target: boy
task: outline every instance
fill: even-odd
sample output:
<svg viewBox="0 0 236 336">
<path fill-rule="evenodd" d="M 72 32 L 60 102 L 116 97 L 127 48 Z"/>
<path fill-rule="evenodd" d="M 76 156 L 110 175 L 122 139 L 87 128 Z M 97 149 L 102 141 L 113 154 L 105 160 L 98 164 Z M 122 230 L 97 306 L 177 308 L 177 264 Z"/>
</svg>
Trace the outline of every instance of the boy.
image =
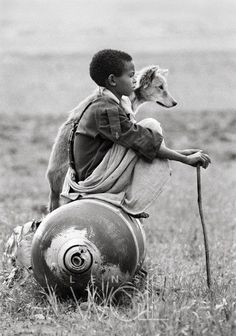
<svg viewBox="0 0 236 336">
<path fill-rule="evenodd" d="M 208 155 L 198 150 L 189 150 L 177 151 L 167 148 L 163 140 L 162 131 L 158 122 L 153 119 L 144 120 L 139 123 L 135 123 L 122 105 L 122 96 L 130 96 L 135 88 L 135 68 L 131 56 L 124 52 L 116 50 L 104 49 L 95 54 L 90 64 L 90 76 L 100 88 L 100 92 L 92 101 L 84 112 L 80 120 L 75 134 L 73 146 L 74 167 L 76 172 L 76 182 L 69 171 L 66 177 L 62 194 L 66 199 L 73 200 L 79 197 L 95 197 L 109 201 L 121 207 L 130 214 L 136 215 L 144 211 L 151 202 L 160 192 L 169 174 L 168 160 L 175 160 L 193 166 L 200 165 L 204 168 L 208 167 L 210 160 Z M 158 171 L 161 183 L 155 181 L 158 177 Z M 149 190 L 151 184 L 155 189 Z M 150 191 L 156 195 L 149 196 Z M 136 184 L 141 184 L 137 188 Z M 145 193 L 146 187 L 148 191 Z"/>
</svg>

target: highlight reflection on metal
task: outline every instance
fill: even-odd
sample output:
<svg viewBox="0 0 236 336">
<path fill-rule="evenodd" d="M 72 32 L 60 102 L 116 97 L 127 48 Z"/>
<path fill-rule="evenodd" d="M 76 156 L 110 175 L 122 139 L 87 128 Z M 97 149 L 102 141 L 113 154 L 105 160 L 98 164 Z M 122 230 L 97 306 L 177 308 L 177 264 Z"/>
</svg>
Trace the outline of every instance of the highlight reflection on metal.
<svg viewBox="0 0 236 336">
<path fill-rule="evenodd" d="M 48 215 L 41 223 L 35 234 L 32 245 L 32 264 L 35 278 L 46 289 L 48 285 L 53 288 L 60 294 L 69 294 L 73 291 L 77 295 L 81 295 L 93 275 L 96 287 L 100 288 L 105 284 L 109 287 L 117 287 L 126 282 L 131 280 L 134 275 L 136 270 L 142 265 L 145 257 L 145 235 L 139 220 L 128 216 L 125 212 L 118 208 L 105 202 L 91 199 L 72 202 L 59 208 Z"/>
</svg>

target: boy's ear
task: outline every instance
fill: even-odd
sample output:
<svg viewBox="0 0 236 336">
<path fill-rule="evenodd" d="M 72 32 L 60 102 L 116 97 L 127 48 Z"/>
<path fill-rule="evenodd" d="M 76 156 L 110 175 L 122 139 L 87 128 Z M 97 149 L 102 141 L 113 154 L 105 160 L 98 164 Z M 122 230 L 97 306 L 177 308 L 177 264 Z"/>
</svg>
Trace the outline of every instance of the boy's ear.
<svg viewBox="0 0 236 336">
<path fill-rule="evenodd" d="M 115 76 L 112 74 L 110 74 L 107 79 L 108 84 L 113 87 L 117 86 L 116 85 Z"/>
</svg>

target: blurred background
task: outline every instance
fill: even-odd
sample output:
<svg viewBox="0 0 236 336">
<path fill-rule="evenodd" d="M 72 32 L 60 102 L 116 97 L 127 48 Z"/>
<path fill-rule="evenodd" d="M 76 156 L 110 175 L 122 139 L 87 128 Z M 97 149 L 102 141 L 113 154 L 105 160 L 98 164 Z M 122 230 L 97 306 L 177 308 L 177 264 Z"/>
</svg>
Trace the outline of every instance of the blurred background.
<svg viewBox="0 0 236 336">
<path fill-rule="evenodd" d="M 235 22 L 236 8 L 236 1 L 230 0 L 126 0 L 1 0 L 0 46 L 1 58 L 1 112 L 11 113 L 51 113 L 60 114 L 74 107 L 94 87 L 88 73 L 88 66 L 93 54 L 101 48 L 117 48 L 128 52 L 133 56 L 137 69 L 149 64 L 156 64 L 169 69 L 169 88 L 179 104 L 175 110 L 221 110 L 225 111 L 235 109 L 236 99 L 234 92 L 236 85 L 235 71 L 236 67 L 236 26 Z"/>
</svg>

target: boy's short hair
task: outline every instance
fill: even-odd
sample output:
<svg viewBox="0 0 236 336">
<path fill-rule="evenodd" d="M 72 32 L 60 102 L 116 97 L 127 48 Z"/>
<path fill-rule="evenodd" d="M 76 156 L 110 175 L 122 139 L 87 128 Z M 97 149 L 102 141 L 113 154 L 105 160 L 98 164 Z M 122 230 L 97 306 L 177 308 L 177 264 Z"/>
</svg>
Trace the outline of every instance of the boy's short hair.
<svg viewBox="0 0 236 336">
<path fill-rule="evenodd" d="M 124 62 L 127 62 L 132 61 L 132 57 L 128 54 L 122 51 L 110 49 L 105 49 L 98 52 L 94 55 L 90 64 L 90 77 L 94 80 L 97 85 L 101 86 L 105 86 L 106 81 L 110 74 L 113 74 L 118 77 L 121 76 L 124 70 Z"/>
</svg>

